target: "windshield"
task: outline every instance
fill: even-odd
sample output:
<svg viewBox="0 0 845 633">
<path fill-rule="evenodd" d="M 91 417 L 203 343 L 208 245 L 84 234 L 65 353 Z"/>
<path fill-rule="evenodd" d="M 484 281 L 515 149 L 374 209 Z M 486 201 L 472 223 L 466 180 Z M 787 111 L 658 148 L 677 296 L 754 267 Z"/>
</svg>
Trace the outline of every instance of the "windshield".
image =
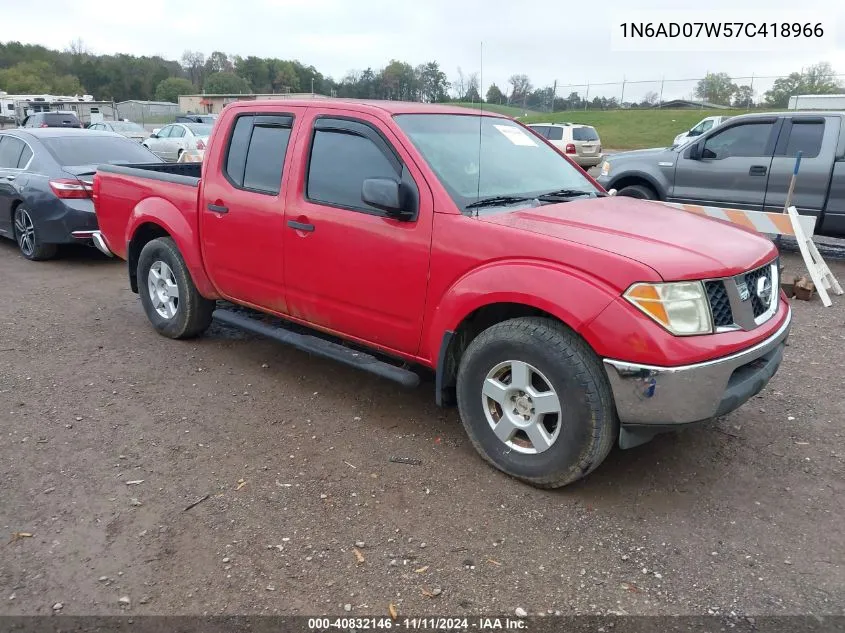
<svg viewBox="0 0 845 633">
<path fill-rule="evenodd" d="M 127 138 L 116 136 L 85 136 L 75 135 L 59 137 L 42 137 L 42 142 L 61 166 L 112 164 L 151 163 L 161 160 L 140 144 Z"/>
<path fill-rule="evenodd" d="M 186 123 L 185 126 L 190 129 L 192 133 L 196 136 L 203 137 L 208 137 L 210 134 L 213 126 L 210 124 L 190 123 Z"/>
<path fill-rule="evenodd" d="M 583 194 L 598 194 L 596 187 L 576 168 L 549 146 L 511 120 L 484 116 L 436 114 L 407 114 L 395 116 L 397 122 L 426 160 L 457 205 L 464 211 L 482 199 L 505 197 L 530 199 L 547 193 L 568 190 Z"/>
<path fill-rule="evenodd" d="M 145 133 L 145 129 L 138 124 L 129 122 L 112 122 L 111 125 L 115 132 L 136 132 Z"/>
</svg>

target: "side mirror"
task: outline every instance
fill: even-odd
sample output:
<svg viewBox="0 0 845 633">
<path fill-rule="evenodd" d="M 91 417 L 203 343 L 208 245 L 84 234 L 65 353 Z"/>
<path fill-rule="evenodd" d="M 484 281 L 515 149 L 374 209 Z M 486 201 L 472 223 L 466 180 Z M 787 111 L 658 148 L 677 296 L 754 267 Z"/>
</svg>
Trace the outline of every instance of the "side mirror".
<svg viewBox="0 0 845 633">
<path fill-rule="evenodd" d="M 690 146 L 688 155 L 689 159 L 694 160 L 701 160 L 701 143 L 695 143 Z"/>
<path fill-rule="evenodd" d="M 701 134 L 701 131 L 693 129 L 690 129 L 687 134 L 692 137 L 697 136 Z"/>
<path fill-rule="evenodd" d="M 391 217 L 401 220 L 407 221 L 413 218 L 414 213 L 405 209 L 401 199 L 400 183 L 388 178 L 371 178 L 363 180 L 361 198 L 364 203 L 384 211 Z"/>
</svg>

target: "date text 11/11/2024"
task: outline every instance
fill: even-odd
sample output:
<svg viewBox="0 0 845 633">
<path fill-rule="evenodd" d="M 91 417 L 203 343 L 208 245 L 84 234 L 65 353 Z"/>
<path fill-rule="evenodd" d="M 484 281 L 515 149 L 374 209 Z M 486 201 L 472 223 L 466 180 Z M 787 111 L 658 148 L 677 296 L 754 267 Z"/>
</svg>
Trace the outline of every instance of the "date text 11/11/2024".
<svg viewBox="0 0 845 633">
<path fill-rule="evenodd" d="M 393 619 L 388 617 L 343 617 L 339 618 L 324 617 L 320 618 L 308 618 L 308 630 L 315 631 L 346 630 L 385 630 L 392 629 L 454 631 L 476 630 L 481 631 L 504 630 L 526 630 L 527 622 L 523 619 L 495 617 L 458 618 L 438 617 L 409 617 Z"/>
</svg>

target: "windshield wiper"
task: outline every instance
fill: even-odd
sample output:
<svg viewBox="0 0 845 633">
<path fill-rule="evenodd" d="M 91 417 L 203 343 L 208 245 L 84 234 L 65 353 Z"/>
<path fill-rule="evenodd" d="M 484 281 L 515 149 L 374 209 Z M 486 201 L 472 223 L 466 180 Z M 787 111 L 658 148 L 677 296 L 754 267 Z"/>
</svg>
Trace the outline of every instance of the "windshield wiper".
<svg viewBox="0 0 845 633">
<path fill-rule="evenodd" d="M 607 195 L 596 191 L 587 191 L 571 189 L 561 189 L 554 191 L 548 192 L 537 196 L 536 198 L 541 201 L 545 201 L 563 199 L 586 196 L 598 196 Z"/>
<path fill-rule="evenodd" d="M 511 196 L 491 196 L 493 197 L 482 198 L 465 206 L 466 209 L 503 205 L 511 204 L 533 200 L 534 198 L 529 197 Z"/>
</svg>

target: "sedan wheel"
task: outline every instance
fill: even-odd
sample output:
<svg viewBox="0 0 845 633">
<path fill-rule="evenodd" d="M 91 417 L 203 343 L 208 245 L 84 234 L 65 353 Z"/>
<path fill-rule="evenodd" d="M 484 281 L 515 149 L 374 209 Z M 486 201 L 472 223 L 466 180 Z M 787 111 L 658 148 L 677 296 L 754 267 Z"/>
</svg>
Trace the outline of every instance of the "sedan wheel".
<svg viewBox="0 0 845 633">
<path fill-rule="evenodd" d="M 35 249 L 35 244 L 34 225 L 31 218 L 25 208 L 20 207 L 16 210 L 15 217 L 15 233 L 20 250 L 25 257 L 31 258 Z"/>
<path fill-rule="evenodd" d="M 22 255 L 29 260 L 45 260 L 54 257 L 57 251 L 57 246 L 54 244 L 46 244 L 39 241 L 38 234 L 38 230 L 30 213 L 22 204 L 15 209 L 14 218 L 14 236 Z"/>
</svg>

